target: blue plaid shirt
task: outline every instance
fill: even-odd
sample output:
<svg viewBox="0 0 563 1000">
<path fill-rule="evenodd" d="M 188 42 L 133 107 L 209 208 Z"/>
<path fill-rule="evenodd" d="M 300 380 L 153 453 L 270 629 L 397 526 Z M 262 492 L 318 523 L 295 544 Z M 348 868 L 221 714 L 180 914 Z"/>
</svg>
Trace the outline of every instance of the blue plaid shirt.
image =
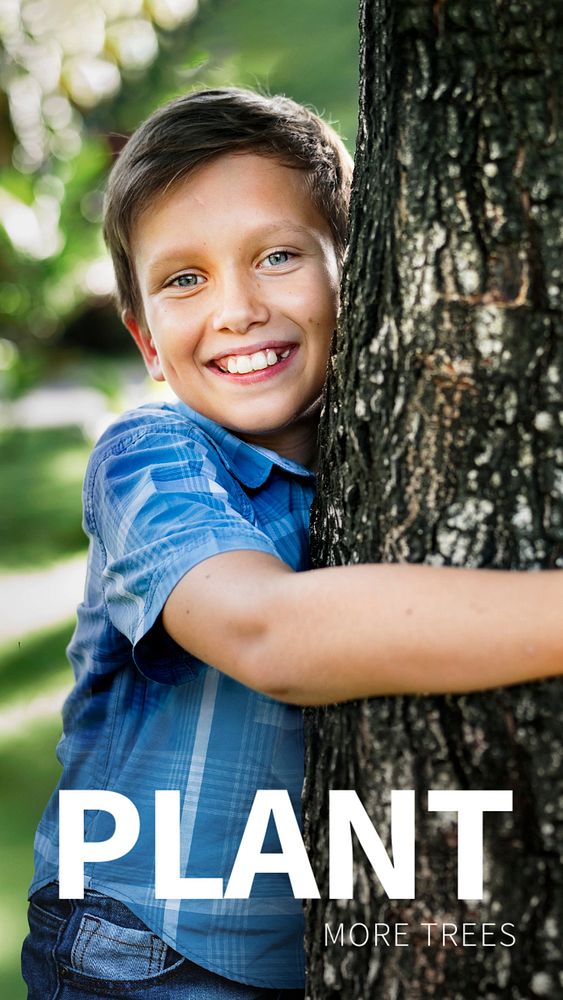
<svg viewBox="0 0 563 1000">
<path fill-rule="evenodd" d="M 68 653 L 77 679 L 63 712 L 64 733 L 57 752 L 64 768 L 59 788 L 114 790 L 130 798 L 140 813 L 141 832 L 133 851 L 118 860 L 85 864 L 85 885 L 122 901 L 159 936 L 193 962 L 230 979 L 269 988 L 295 988 L 304 984 L 302 902 L 294 899 L 287 875 L 257 874 L 249 900 L 163 900 L 154 898 L 154 790 L 181 790 L 182 876 L 229 878 L 256 789 L 287 789 L 298 816 L 304 766 L 301 710 L 256 693 L 184 651 L 163 630 L 160 613 L 173 587 L 195 564 L 215 554 L 241 549 L 272 553 L 296 570 L 308 568 L 308 516 L 315 486 L 312 472 L 266 449 L 247 444 L 182 403 L 146 405 L 124 416 L 103 435 L 92 454 L 84 485 L 84 524 L 91 541 L 85 596 Z M 53 794 L 36 836 L 36 870 L 31 892 L 58 877 L 58 798 Z M 114 823 L 108 812 L 86 812 L 86 840 L 105 840 L 113 833 Z M 279 842 L 271 824 L 262 850 L 279 851 Z"/>
</svg>

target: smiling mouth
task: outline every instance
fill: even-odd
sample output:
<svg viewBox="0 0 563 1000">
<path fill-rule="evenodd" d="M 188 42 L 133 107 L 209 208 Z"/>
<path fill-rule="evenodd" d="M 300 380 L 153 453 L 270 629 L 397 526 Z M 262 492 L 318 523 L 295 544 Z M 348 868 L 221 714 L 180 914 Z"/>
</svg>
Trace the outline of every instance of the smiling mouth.
<svg viewBox="0 0 563 1000">
<path fill-rule="evenodd" d="M 224 374 L 242 376 L 259 372 L 275 367 L 288 358 L 297 349 L 292 345 L 281 350 L 269 348 L 249 354 L 226 355 L 211 362 L 211 367 Z"/>
</svg>

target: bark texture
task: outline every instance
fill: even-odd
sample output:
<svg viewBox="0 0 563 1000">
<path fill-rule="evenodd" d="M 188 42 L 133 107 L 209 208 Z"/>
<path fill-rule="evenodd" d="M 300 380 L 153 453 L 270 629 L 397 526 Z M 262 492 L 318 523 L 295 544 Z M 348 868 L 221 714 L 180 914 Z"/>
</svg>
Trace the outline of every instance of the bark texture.
<svg viewBox="0 0 563 1000">
<path fill-rule="evenodd" d="M 560 119 L 562 10 L 557 0 L 365 0 L 362 8 L 362 84 L 357 166 L 341 320 L 331 365 L 322 432 L 323 467 L 313 521 L 313 548 L 316 565 L 393 561 L 532 569 L 563 566 L 562 291 L 560 252 L 563 223 L 563 150 Z M 309 997 L 391 1000 L 563 997 L 563 683 L 552 681 L 463 697 L 387 698 L 308 712 L 308 755 L 305 800 L 306 832 L 324 898 L 308 905 Z M 355 900 L 328 901 L 328 788 L 355 788 L 382 838 L 388 837 L 390 789 L 417 789 L 417 893 L 415 902 L 389 901 L 358 847 Z M 431 789 L 514 789 L 514 812 L 485 816 L 485 899 L 480 903 L 457 902 L 457 817 L 427 811 L 426 790 Z M 373 944 L 373 923 L 408 923 L 408 948 Z M 478 925 L 464 948 L 460 932 L 442 946 L 443 923 Z M 365 946 L 350 945 L 349 929 L 355 922 L 369 927 Z M 345 943 L 325 946 L 325 923 L 335 933 L 342 922 Z M 494 948 L 481 945 L 482 923 L 492 923 Z M 514 923 L 515 946 L 509 947 L 500 925 Z M 422 922 L 433 922 L 430 947 Z"/>
</svg>

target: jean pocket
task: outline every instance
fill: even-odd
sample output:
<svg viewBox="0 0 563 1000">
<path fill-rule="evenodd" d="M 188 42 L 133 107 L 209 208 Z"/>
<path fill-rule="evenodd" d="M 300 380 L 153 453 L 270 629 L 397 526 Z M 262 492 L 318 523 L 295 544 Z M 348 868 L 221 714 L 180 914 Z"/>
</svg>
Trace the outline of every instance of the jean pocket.
<svg viewBox="0 0 563 1000">
<path fill-rule="evenodd" d="M 149 930 L 144 930 L 117 925 L 95 915 L 85 913 L 82 917 L 71 951 L 70 964 L 73 971 L 102 980 L 129 981 L 149 979 L 158 975 L 165 969 L 168 949 L 165 943 Z"/>
<path fill-rule="evenodd" d="M 28 912 L 30 922 L 36 921 L 51 928 L 52 930 L 57 931 L 65 922 L 65 916 L 56 913 L 31 899 L 29 903 L 29 908 Z"/>
<path fill-rule="evenodd" d="M 68 902 L 64 901 L 62 906 L 47 890 L 41 890 L 30 899 L 28 917 L 30 931 L 22 944 L 22 975 L 28 987 L 28 997 L 32 1000 L 47 1000 L 58 995 L 59 983 L 57 971 L 53 956 L 65 931 L 69 908 Z"/>
<path fill-rule="evenodd" d="M 68 918 L 72 909 L 68 900 L 60 900 L 58 896 L 58 887 L 54 884 L 50 884 L 35 892 L 29 899 L 29 916 L 57 931 Z"/>
</svg>

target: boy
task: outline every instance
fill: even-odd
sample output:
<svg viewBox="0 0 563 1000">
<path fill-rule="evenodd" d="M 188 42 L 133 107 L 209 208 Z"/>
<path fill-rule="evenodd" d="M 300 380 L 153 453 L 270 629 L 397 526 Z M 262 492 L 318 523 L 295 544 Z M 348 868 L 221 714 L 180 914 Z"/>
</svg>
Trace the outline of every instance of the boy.
<svg viewBox="0 0 563 1000">
<path fill-rule="evenodd" d="M 256 789 L 287 789 L 297 811 L 302 778 L 301 706 L 392 692 L 463 691 L 560 674 L 562 665 L 561 578 L 554 574 L 504 574 L 409 566 L 355 566 L 308 571 L 307 519 L 313 488 L 317 420 L 337 302 L 350 176 L 350 160 L 334 131 L 290 100 L 225 90 L 194 93 L 157 111 L 134 135 L 111 174 L 106 209 L 106 238 L 113 256 L 123 317 L 153 378 L 168 381 L 179 401 L 130 412 L 105 433 L 94 451 L 85 480 L 85 525 L 92 540 L 86 594 L 69 652 L 78 681 L 65 707 L 61 788 L 115 790 L 133 800 L 142 818 L 139 839 L 130 853 L 114 861 L 85 865 L 85 899 L 57 899 L 57 799 L 53 797 L 39 828 L 24 966 L 32 998 L 102 996 L 246 998 L 300 996 L 303 983 L 301 906 L 284 875 L 258 875 L 250 899 L 155 899 L 154 886 L 154 789 L 181 789 L 182 874 L 197 877 L 229 876 Z M 114 832 L 108 812 L 87 813 L 86 840 L 102 841 Z M 268 829 L 262 851 L 277 851 L 276 831 Z"/>
</svg>

